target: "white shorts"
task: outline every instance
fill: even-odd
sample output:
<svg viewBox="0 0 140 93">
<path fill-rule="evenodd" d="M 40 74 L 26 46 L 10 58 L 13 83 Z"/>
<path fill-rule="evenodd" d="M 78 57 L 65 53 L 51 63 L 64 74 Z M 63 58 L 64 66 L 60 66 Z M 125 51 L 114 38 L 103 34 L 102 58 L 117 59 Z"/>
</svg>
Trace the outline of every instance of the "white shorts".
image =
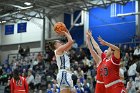
<svg viewBox="0 0 140 93">
<path fill-rule="evenodd" d="M 66 71 L 59 71 L 59 73 L 57 75 L 57 81 L 59 86 L 61 90 L 68 87 L 71 88 L 73 88 L 73 84 L 72 75 L 70 72 Z"/>
</svg>

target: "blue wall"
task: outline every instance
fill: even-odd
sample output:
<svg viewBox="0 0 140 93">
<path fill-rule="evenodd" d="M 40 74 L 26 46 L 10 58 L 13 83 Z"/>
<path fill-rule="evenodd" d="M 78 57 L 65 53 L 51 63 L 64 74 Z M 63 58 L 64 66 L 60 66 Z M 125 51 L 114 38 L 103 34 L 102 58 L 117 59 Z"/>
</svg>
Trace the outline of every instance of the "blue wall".
<svg viewBox="0 0 140 93">
<path fill-rule="evenodd" d="M 129 42 L 131 41 L 131 37 L 133 37 L 135 35 L 136 31 L 136 29 L 135 16 L 118 17 L 110 17 L 111 7 L 112 6 L 108 6 L 106 9 L 102 8 L 94 8 L 90 9 L 89 14 L 89 27 L 92 31 L 92 33 L 95 39 L 97 40 L 97 37 L 100 36 L 104 39 L 112 43 L 120 43 Z M 128 13 L 135 12 L 135 2 L 130 2 L 124 6 L 123 7 L 123 13 Z M 119 5 L 117 5 L 117 13 L 120 13 L 121 11 L 119 7 L 121 6 Z"/>
<path fill-rule="evenodd" d="M 71 34 L 73 39 L 77 42 L 79 46 L 83 44 L 84 42 L 84 27 L 82 26 L 74 26 L 70 32 L 70 34 Z M 68 29 L 71 27 L 71 15 L 69 14 L 64 14 L 64 22 Z M 76 19 L 76 18 L 80 12 L 81 11 L 76 11 L 74 14 L 74 19 Z M 81 18 L 78 18 L 80 19 L 76 22 L 79 23 L 81 22 Z"/>
</svg>

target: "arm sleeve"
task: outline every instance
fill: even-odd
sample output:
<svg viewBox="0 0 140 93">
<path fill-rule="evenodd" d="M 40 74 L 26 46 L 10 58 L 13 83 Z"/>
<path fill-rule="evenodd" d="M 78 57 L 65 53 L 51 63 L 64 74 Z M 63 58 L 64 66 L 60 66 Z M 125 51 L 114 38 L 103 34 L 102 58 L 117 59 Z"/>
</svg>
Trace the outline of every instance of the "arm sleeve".
<svg viewBox="0 0 140 93">
<path fill-rule="evenodd" d="M 112 57 L 112 61 L 117 64 L 120 64 L 120 57 L 118 60 L 113 54 Z"/>
<path fill-rule="evenodd" d="M 14 88 L 13 83 L 13 79 L 11 79 L 10 82 L 10 87 L 11 93 L 14 93 Z"/>
<path fill-rule="evenodd" d="M 29 93 L 29 87 L 27 82 L 25 78 L 24 80 L 26 93 Z"/>
</svg>

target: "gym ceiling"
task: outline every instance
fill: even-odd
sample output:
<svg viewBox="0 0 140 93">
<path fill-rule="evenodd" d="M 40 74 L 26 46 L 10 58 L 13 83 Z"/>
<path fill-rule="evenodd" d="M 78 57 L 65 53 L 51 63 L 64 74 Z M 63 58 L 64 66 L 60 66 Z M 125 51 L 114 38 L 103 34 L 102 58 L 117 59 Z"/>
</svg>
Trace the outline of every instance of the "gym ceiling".
<svg viewBox="0 0 140 93">
<path fill-rule="evenodd" d="M 49 17 L 53 17 L 58 15 L 62 13 L 68 13 L 70 14 L 77 10 L 83 10 L 88 11 L 90 8 L 95 7 L 100 7 L 105 8 L 109 5 L 113 3 L 117 3 L 123 5 L 124 5 L 130 1 L 131 0 L 0 0 L 0 23 L 9 22 L 15 23 L 19 20 L 22 20 L 29 21 L 33 18 L 38 18 L 42 19 L 45 16 Z"/>
</svg>

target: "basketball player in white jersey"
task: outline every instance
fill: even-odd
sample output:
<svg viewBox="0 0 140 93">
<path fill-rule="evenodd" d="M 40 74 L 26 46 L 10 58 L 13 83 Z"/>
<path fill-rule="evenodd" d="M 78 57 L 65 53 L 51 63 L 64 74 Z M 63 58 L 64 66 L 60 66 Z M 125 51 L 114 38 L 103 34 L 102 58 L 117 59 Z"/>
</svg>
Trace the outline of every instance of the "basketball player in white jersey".
<svg viewBox="0 0 140 93">
<path fill-rule="evenodd" d="M 54 52 L 55 52 L 56 59 L 58 68 L 57 81 L 60 87 L 60 93 L 73 93 L 74 91 L 72 90 L 73 86 L 73 81 L 71 77 L 72 75 L 70 69 L 70 60 L 68 54 L 67 56 L 67 52 L 70 48 L 71 50 L 72 43 L 73 45 L 73 40 L 69 32 L 63 32 L 63 35 L 67 38 L 68 42 L 66 43 L 65 44 L 58 40 L 53 41 L 51 44 L 51 48 L 55 50 Z"/>
</svg>

